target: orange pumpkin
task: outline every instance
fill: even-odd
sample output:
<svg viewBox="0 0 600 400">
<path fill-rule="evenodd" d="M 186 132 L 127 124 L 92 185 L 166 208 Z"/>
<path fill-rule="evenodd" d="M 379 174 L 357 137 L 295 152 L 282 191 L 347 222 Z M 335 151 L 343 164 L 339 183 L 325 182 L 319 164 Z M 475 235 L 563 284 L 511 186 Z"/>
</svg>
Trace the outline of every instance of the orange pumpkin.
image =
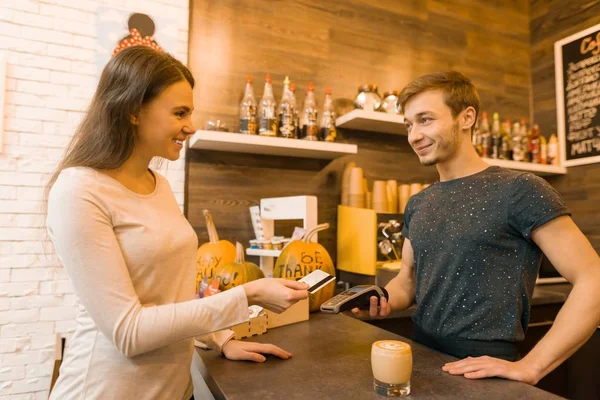
<svg viewBox="0 0 600 400">
<path fill-rule="evenodd" d="M 318 232 L 329 228 L 329 224 L 324 223 L 305 233 L 304 237 L 300 240 L 296 240 L 288 244 L 277 259 L 273 271 L 273 277 L 283 278 L 291 280 L 298 280 L 317 269 L 320 269 L 335 277 L 335 269 L 331 257 L 322 245 L 310 242 L 311 237 Z M 309 294 L 310 310 L 312 312 L 318 311 L 322 303 L 328 300 L 333 296 L 335 288 L 335 280 L 314 294 Z"/>
<path fill-rule="evenodd" d="M 236 242 L 236 257 L 235 261 L 222 265 L 215 270 L 215 279 L 220 278 L 220 284 L 219 289 L 223 291 L 234 287 L 239 286 L 251 281 L 265 277 L 263 272 L 256 264 L 245 261 L 243 244 Z"/>
<path fill-rule="evenodd" d="M 219 266 L 233 262 L 236 256 L 236 247 L 230 242 L 226 240 L 220 240 L 211 214 L 208 210 L 202 210 L 206 221 L 206 226 L 210 242 L 202 244 L 197 251 L 197 265 L 196 288 L 196 293 L 198 293 L 199 287 L 204 277 L 206 277 L 209 285 L 210 284 L 216 270 Z"/>
</svg>

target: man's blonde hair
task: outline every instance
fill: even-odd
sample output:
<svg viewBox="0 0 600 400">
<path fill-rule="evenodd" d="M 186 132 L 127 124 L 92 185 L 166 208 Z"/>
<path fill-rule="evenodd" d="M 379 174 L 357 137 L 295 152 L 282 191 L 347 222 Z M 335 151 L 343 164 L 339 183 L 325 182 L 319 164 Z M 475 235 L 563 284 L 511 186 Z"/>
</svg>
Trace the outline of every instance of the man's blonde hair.
<svg viewBox="0 0 600 400">
<path fill-rule="evenodd" d="M 456 118 L 458 114 L 471 105 L 476 110 L 476 118 L 479 113 L 480 103 L 480 99 L 477 91 L 475 87 L 469 79 L 460 73 L 455 71 L 447 71 L 428 74 L 420 77 L 408 84 L 401 92 L 398 99 L 398 104 L 404 109 L 406 104 L 410 99 L 419 94 L 427 91 L 436 90 L 441 90 L 444 95 L 444 99 L 445 103 L 451 110 L 453 118 Z M 471 130 L 474 131 L 474 124 Z"/>
</svg>

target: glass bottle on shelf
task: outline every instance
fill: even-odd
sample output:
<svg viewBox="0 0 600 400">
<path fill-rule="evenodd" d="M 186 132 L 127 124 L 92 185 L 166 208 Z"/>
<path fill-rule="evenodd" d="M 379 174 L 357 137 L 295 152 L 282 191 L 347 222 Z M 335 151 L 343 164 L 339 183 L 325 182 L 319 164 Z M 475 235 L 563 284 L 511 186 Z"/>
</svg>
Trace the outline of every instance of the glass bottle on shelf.
<svg viewBox="0 0 600 400">
<path fill-rule="evenodd" d="M 487 114 L 484 110 L 482 113 L 482 120 L 480 126 L 481 153 L 481 157 L 488 157 L 490 152 L 490 146 L 491 142 L 490 137 L 490 129 Z"/>
<path fill-rule="evenodd" d="M 500 156 L 499 154 L 500 159 L 508 160 L 512 159 L 512 146 L 511 129 L 510 120 L 506 119 L 504 123 L 501 126 L 501 137 L 502 137 L 501 141 Z"/>
<path fill-rule="evenodd" d="M 491 143 L 490 154 L 489 152 L 491 158 L 496 159 L 500 158 L 501 137 L 500 130 L 500 126 L 499 115 L 497 112 L 493 114 L 493 121 L 491 135 Z"/>
<path fill-rule="evenodd" d="M 531 135 L 529 142 L 530 159 L 532 163 L 541 163 L 540 156 L 540 135 L 539 128 L 538 124 L 534 124 L 532 128 Z"/>
<path fill-rule="evenodd" d="M 291 97 L 294 110 L 294 135 L 296 138 L 300 138 L 299 111 L 296 97 L 295 93 L 296 89 L 296 86 L 294 82 L 291 82 L 290 85 Z"/>
<path fill-rule="evenodd" d="M 520 161 L 530 162 L 529 151 L 530 131 L 527 126 L 527 122 L 525 118 L 521 118 L 520 125 L 520 134 L 522 153 L 523 159 Z"/>
<path fill-rule="evenodd" d="M 265 79 L 265 83 L 263 95 L 258 107 L 259 121 L 259 135 L 268 136 L 277 136 L 276 102 L 273 93 L 270 74 L 268 72 Z"/>
<path fill-rule="evenodd" d="M 542 135 L 540 135 L 540 162 L 542 165 L 546 165 L 547 163 L 548 147 L 546 138 Z"/>
<path fill-rule="evenodd" d="M 553 133 L 550 137 L 548 141 L 547 158 L 547 164 L 552 165 L 559 165 L 559 161 L 558 157 L 559 153 L 558 143 L 558 139 L 555 133 Z"/>
<path fill-rule="evenodd" d="M 279 135 L 285 138 L 295 138 L 294 119 L 294 111 L 293 102 L 290 89 L 289 87 L 290 83 L 289 77 L 285 76 L 284 85 L 281 102 L 278 107 Z"/>
<path fill-rule="evenodd" d="M 525 150 L 522 145 L 521 130 L 521 126 L 519 122 L 515 122 L 513 125 L 512 136 L 512 143 L 513 155 L 512 159 L 515 161 L 524 161 L 525 159 L 524 154 Z"/>
<path fill-rule="evenodd" d="M 319 127 L 318 124 L 318 111 L 314 95 L 314 86 L 312 82 L 309 82 L 300 120 L 302 127 L 302 133 L 303 139 L 314 141 L 318 140 Z"/>
<path fill-rule="evenodd" d="M 335 111 L 331 95 L 331 88 L 328 86 L 326 89 L 324 102 L 323 107 L 323 111 L 321 115 L 319 138 L 319 140 L 323 140 L 327 142 L 334 142 L 337 134 L 336 130 L 335 121 Z"/>
<path fill-rule="evenodd" d="M 254 95 L 252 83 L 252 76 L 248 74 L 244 95 L 240 105 L 240 131 L 242 134 L 257 135 L 257 130 L 256 116 L 257 112 L 257 103 Z"/>
</svg>

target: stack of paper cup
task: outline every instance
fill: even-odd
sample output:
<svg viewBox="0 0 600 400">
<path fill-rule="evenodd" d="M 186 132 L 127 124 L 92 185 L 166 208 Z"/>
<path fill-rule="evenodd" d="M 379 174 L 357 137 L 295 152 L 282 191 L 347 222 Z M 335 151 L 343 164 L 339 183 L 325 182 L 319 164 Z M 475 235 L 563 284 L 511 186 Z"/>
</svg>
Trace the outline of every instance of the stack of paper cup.
<svg viewBox="0 0 600 400">
<path fill-rule="evenodd" d="M 422 190 L 422 185 L 419 183 L 414 183 L 410 184 L 410 196 L 412 196 L 418 193 Z"/>
<path fill-rule="evenodd" d="M 387 191 L 386 182 L 378 180 L 373 183 L 372 206 L 373 210 L 379 213 L 388 213 L 388 206 Z"/>
<path fill-rule="evenodd" d="M 352 168 L 350 171 L 349 189 L 348 200 L 348 205 L 352 207 L 356 207 L 365 208 L 364 180 L 362 168 Z"/>
<path fill-rule="evenodd" d="M 398 213 L 398 188 L 396 180 L 388 180 L 386 183 L 387 194 L 388 206 L 388 213 Z"/>
<path fill-rule="evenodd" d="M 345 206 L 349 206 L 349 189 L 350 177 L 351 169 L 356 167 L 356 162 L 349 162 L 345 167 L 342 176 L 341 199 L 341 204 Z"/>
<path fill-rule="evenodd" d="M 398 198 L 399 208 L 398 212 L 400 213 L 404 213 L 405 212 L 406 204 L 407 204 L 410 197 L 410 185 L 408 184 L 403 184 L 398 186 Z"/>
</svg>

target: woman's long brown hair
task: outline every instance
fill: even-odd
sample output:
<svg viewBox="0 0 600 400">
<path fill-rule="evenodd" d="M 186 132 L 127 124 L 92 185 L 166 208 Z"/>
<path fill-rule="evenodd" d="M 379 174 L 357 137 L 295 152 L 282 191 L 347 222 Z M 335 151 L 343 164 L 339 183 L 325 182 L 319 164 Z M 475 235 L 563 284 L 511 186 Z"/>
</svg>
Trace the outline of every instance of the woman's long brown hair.
<svg viewBox="0 0 600 400">
<path fill-rule="evenodd" d="M 136 116 L 143 105 L 151 101 L 170 85 L 185 79 L 194 87 L 194 80 L 191 73 L 187 67 L 168 53 L 162 53 L 146 46 L 134 46 L 120 51 L 106 65 L 101 75 L 98 86 L 85 116 L 76 130 L 63 158 L 47 184 L 46 197 L 61 172 L 66 168 L 82 166 L 98 169 L 117 169 L 132 155 L 135 143 L 135 127 L 131 122 L 131 116 Z"/>
</svg>

